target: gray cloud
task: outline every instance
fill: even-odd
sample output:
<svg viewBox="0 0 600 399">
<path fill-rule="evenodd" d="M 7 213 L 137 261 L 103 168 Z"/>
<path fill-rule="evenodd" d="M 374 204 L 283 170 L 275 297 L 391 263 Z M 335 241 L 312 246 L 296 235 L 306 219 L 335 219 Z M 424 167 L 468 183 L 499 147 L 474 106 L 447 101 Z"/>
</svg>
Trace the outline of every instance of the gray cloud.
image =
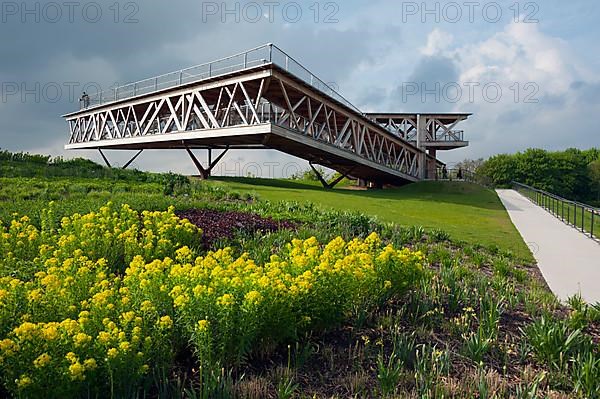
<svg viewBox="0 0 600 399">
<path fill-rule="evenodd" d="M 452 58 L 440 55 L 434 55 L 432 56 L 424 56 L 420 59 L 411 75 L 398 86 L 392 93 L 391 104 L 395 107 L 397 112 L 400 110 L 404 110 L 412 112 L 445 112 L 450 110 L 455 106 L 444 94 L 443 88 L 448 84 L 455 84 L 459 78 L 459 72 Z M 449 97 L 454 96 L 454 94 L 448 94 Z"/>
</svg>

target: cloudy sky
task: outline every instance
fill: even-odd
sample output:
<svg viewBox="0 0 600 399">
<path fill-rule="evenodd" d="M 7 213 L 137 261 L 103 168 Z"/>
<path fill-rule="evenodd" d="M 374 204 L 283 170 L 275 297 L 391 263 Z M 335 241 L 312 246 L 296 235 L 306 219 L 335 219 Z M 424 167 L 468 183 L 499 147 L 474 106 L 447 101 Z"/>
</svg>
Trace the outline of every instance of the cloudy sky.
<svg viewBox="0 0 600 399">
<path fill-rule="evenodd" d="M 462 126 L 471 144 L 468 148 L 445 153 L 440 156 L 447 163 L 536 147 L 551 149 L 600 147 L 600 30 L 597 25 L 600 11 L 598 0 L 491 1 L 473 2 L 419 2 L 388 0 L 354 1 L 234 2 L 189 0 L 155 1 L 59 1 L 0 1 L 0 148 L 98 160 L 96 152 L 66 152 L 67 126 L 61 115 L 75 109 L 82 89 L 106 88 L 198 64 L 273 41 L 327 82 L 334 82 L 341 93 L 364 112 L 471 112 L 475 115 Z M 218 174 L 281 174 L 289 163 L 305 169 L 306 163 L 273 151 L 234 151 L 226 156 Z M 133 166 L 142 169 L 194 173 L 193 164 L 180 151 L 143 153 Z M 108 154 L 115 163 L 125 163 L 128 154 L 113 152 Z"/>
</svg>

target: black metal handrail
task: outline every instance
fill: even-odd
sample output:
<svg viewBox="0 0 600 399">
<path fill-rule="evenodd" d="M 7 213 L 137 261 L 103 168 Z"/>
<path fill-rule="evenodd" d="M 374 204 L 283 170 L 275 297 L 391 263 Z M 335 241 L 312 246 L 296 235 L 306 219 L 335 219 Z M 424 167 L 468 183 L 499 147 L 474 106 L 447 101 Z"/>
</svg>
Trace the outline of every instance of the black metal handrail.
<svg viewBox="0 0 600 399">
<path fill-rule="evenodd" d="M 595 226 L 600 224 L 600 209 L 574 200 L 569 200 L 552 193 L 529 186 L 525 184 L 513 181 L 512 184 L 514 189 L 522 194 L 534 203 L 551 213 L 554 216 L 560 219 L 565 223 L 588 235 L 593 239 L 600 238 L 600 226 Z"/>
<path fill-rule="evenodd" d="M 435 180 L 442 181 L 464 181 L 477 184 L 491 189 L 491 181 L 486 177 L 467 169 L 457 168 L 450 168 L 438 167 L 436 170 Z"/>
</svg>

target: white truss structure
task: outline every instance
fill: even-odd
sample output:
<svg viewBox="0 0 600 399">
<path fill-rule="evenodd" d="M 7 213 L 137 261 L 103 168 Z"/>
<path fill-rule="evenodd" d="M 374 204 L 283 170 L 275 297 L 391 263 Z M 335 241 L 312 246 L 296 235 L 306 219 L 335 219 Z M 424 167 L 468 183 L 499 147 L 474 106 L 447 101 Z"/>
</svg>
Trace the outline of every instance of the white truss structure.
<svg viewBox="0 0 600 399">
<path fill-rule="evenodd" d="M 393 174 L 412 180 L 419 179 L 424 161 L 423 152 L 401 138 L 393 135 L 371 120 L 341 104 L 318 90 L 308 87 L 287 73 L 273 66 L 244 74 L 207 82 L 107 104 L 67 116 L 70 132 L 68 149 L 85 148 L 119 148 L 134 139 L 138 148 L 144 148 L 143 144 L 177 140 L 180 135 L 201 139 L 211 132 L 223 132 L 223 146 L 228 144 L 226 131 L 233 128 L 269 126 L 279 127 L 311 140 L 321 149 L 327 151 L 334 149 L 353 155 L 350 159 L 373 163 Z M 276 135 L 276 130 L 258 130 Z"/>
<path fill-rule="evenodd" d="M 464 139 L 464 131 L 454 129 L 458 124 L 468 118 L 471 114 L 367 114 L 370 118 L 390 132 L 410 142 L 417 143 L 420 148 L 454 148 L 467 146 L 469 144 Z"/>
</svg>

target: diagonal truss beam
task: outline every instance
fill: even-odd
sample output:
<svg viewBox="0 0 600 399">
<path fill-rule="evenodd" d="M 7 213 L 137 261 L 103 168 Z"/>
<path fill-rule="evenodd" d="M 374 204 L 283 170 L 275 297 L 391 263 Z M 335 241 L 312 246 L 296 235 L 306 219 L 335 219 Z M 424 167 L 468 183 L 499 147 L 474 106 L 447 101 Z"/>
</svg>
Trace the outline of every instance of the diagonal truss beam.
<svg viewBox="0 0 600 399">
<path fill-rule="evenodd" d="M 209 164 L 206 169 L 197 158 L 190 148 L 184 143 L 186 151 L 192 160 L 194 164 L 198 170 L 200 174 L 201 179 L 205 180 L 209 178 L 213 169 L 229 150 L 229 146 L 228 145 L 214 161 L 211 161 L 211 151 L 209 148 Z"/>
<path fill-rule="evenodd" d="M 320 172 L 316 168 L 312 162 L 309 162 L 309 165 L 325 189 L 332 189 L 340 182 L 350 174 L 356 167 L 352 167 L 343 172 L 338 172 L 341 174 L 336 178 L 331 181 L 332 182 L 327 182 Z"/>
</svg>

